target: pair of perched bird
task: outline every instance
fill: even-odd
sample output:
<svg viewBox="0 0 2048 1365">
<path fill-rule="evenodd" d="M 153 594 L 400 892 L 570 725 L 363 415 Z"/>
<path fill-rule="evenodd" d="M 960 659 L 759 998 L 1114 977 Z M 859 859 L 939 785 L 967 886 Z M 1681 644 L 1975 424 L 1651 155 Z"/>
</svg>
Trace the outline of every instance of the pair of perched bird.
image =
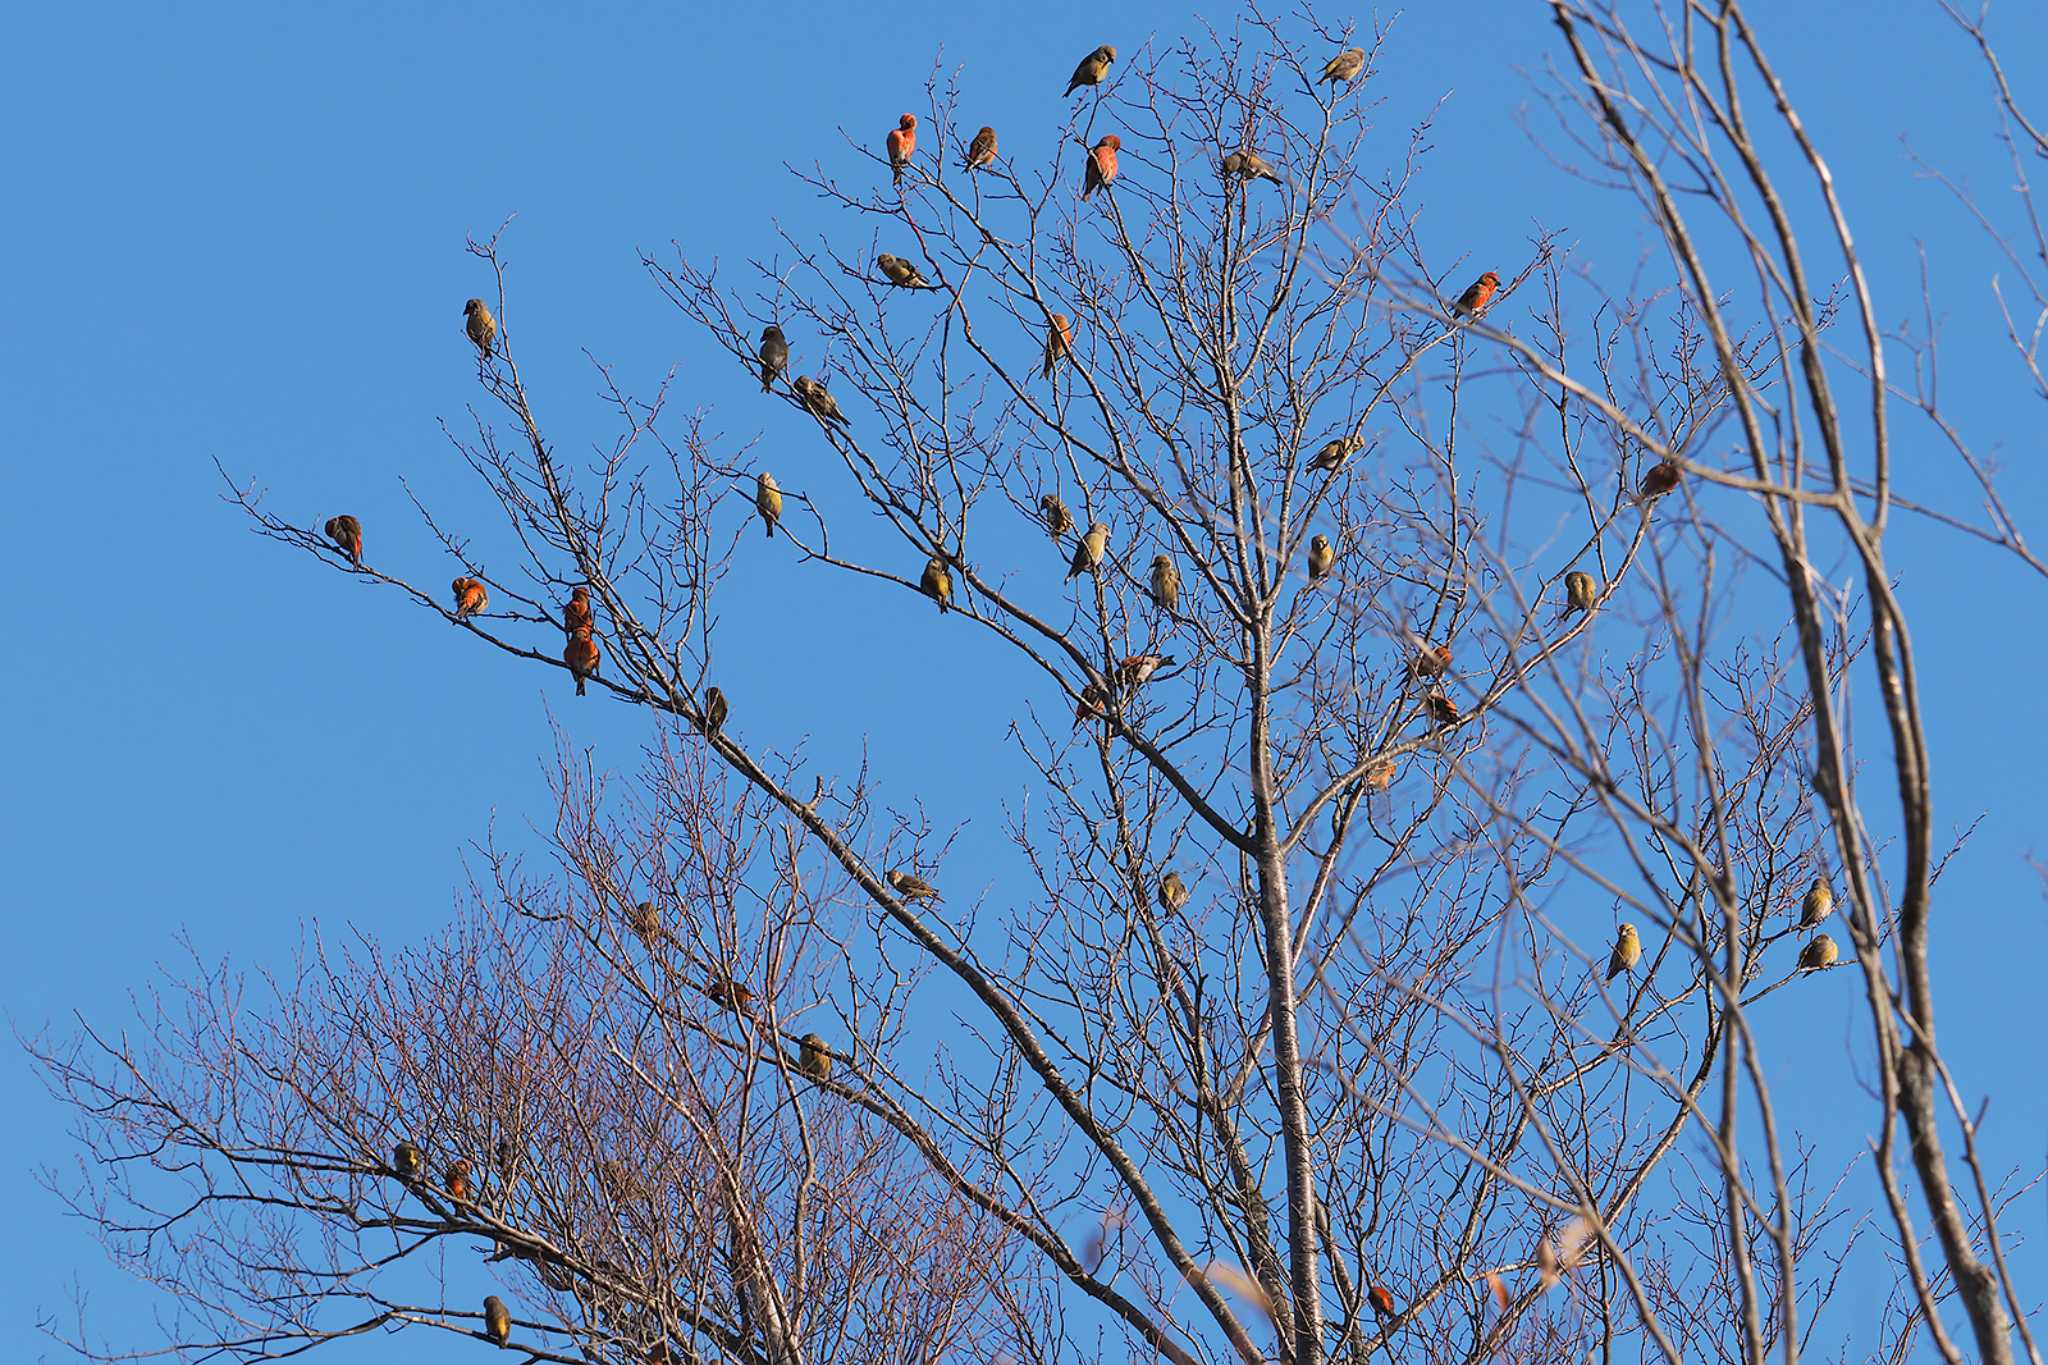
<svg viewBox="0 0 2048 1365">
<path fill-rule="evenodd" d="M 1643 953 L 1639 931 L 1633 924 L 1624 922 L 1619 927 L 1606 974 L 1608 980 L 1635 969 Z M 1813 928 L 1829 917 L 1833 910 L 1834 899 L 1831 887 L 1824 879 L 1816 879 L 1801 900 L 1798 928 L 1802 930 Z M 1809 972 L 1830 968 L 1838 961 L 1839 949 L 1830 936 L 1822 932 L 1803 945 L 1796 967 L 1798 971 Z"/>
</svg>

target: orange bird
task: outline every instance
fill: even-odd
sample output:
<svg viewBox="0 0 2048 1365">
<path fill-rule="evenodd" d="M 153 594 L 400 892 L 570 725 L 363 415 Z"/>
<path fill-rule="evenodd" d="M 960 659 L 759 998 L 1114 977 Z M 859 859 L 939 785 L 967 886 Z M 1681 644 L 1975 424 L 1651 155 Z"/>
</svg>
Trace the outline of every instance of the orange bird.
<svg viewBox="0 0 2048 1365">
<path fill-rule="evenodd" d="M 900 116 L 898 127 L 887 134 L 885 145 L 892 170 L 893 181 L 900 184 L 903 170 L 915 151 L 917 118 L 914 114 L 905 113 Z"/>
<path fill-rule="evenodd" d="M 1452 652 L 1447 645 L 1429 647 L 1425 645 L 1412 663 L 1412 672 L 1417 677 L 1436 677 L 1445 672 L 1452 660 Z"/>
<path fill-rule="evenodd" d="M 1500 278 L 1494 271 L 1487 270 L 1454 302 L 1452 310 L 1455 317 L 1473 317 L 1484 311 L 1499 288 Z"/>
<path fill-rule="evenodd" d="M 563 607 L 563 627 L 566 633 L 572 634 L 579 630 L 590 632 L 594 627 L 594 618 L 589 599 L 589 589 L 585 586 L 579 586 L 573 590 L 570 600 Z"/>
<path fill-rule="evenodd" d="M 455 614 L 459 617 L 467 617 L 483 612 L 488 606 L 488 595 L 485 586 L 478 580 L 466 577 L 458 577 L 451 583 L 455 601 Z"/>
<path fill-rule="evenodd" d="M 1370 1288 L 1368 1297 L 1375 1314 L 1382 1319 L 1394 1318 L 1397 1314 L 1397 1307 L 1391 1291 L 1384 1284 L 1374 1283 Z"/>
<path fill-rule="evenodd" d="M 1083 200 L 1087 199 L 1095 189 L 1108 187 L 1118 176 L 1118 153 L 1121 143 L 1117 134 L 1104 135 L 1089 153 L 1084 178 Z"/>
<path fill-rule="evenodd" d="M 589 628 L 585 627 L 572 631 L 565 646 L 563 660 L 576 679 L 576 695 L 586 695 L 586 679 L 596 674 L 601 663 L 601 654 Z"/>
<path fill-rule="evenodd" d="M 1092 680 L 1085 684 L 1080 694 L 1075 714 L 1076 726 L 1093 719 L 1107 719 L 1108 692 L 1102 684 Z"/>
<path fill-rule="evenodd" d="M 968 148 L 964 161 L 964 169 L 971 172 L 992 165 L 997 155 L 997 137 L 993 127 L 983 126 L 973 138 Z"/>
<path fill-rule="evenodd" d="M 446 1191 L 454 1200 L 466 1202 L 472 1198 L 473 1190 L 470 1175 L 473 1166 L 468 1158 L 461 1158 L 452 1164 L 446 1171 Z"/>
<path fill-rule="evenodd" d="M 1431 694 L 1427 699 L 1427 708 L 1431 719 L 1440 726 L 1446 726 L 1456 723 L 1460 718 L 1459 708 L 1454 700 L 1442 694 Z"/>
<path fill-rule="evenodd" d="M 325 524 L 324 530 L 328 537 L 349 556 L 355 566 L 360 567 L 362 560 L 362 532 L 360 522 L 352 515 L 344 514 L 330 518 Z"/>
<path fill-rule="evenodd" d="M 1374 791 L 1383 791 L 1388 789 L 1398 774 L 1398 766 L 1390 760 L 1382 760 L 1366 770 L 1362 780 L 1367 788 Z"/>
<path fill-rule="evenodd" d="M 1176 663 L 1173 655 L 1143 654 L 1124 657 L 1114 674 L 1117 685 L 1128 691 L 1136 689 L 1146 683 L 1159 667 Z"/>
<path fill-rule="evenodd" d="M 1042 377 L 1050 378 L 1058 362 L 1070 354 L 1073 346 L 1073 327 L 1067 316 L 1061 313 L 1051 313 L 1051 324 L 1045 344 Z"/>
<path fill-rule="evenodd" d="M 1644 477 L 1641 485 L 1639 501 L 1647 502 L 1670 492 L 1678 486 L 1681 476 L 1680 466 L 1670 459 L 1656 464 Z"/>
</svg>

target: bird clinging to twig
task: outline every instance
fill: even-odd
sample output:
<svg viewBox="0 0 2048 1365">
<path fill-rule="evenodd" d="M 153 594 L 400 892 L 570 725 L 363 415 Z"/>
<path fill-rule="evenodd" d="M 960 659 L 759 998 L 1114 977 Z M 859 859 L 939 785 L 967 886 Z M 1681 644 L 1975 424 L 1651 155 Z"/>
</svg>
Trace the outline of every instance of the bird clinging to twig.
<svg viewBox="0 0 2048 1365">
<path fill-rule="evenodd" d="M 821 381 L 809 376 L 799 376 L 792 387 L 803 406 L 823 423 L 828 424 L 835 422 L 850 427 L 850 420 L 842 413 L 836 400 Z"/>
<path fill-rule="evenodd" d="M 1278 184 L 1282 182 L 1272 166 L 1257 152 L 1249 147 L 1226 153 L 1222 158 L 1219 167 L 1220 174 L 1227 179 L 1235 177 L 1250 180 L 1262 179 Z"/>
<path fill-rule="evenodd" d="M 747 987 L 726 975 L 715 975 L 707 982 L 704 989 L 707 997 L 735 1013 L 744 1013 L 752 1003 L 754 993 Z"/>
<path fill-rule="evenodd" d="M 1667 459 L 1653 466 L 1643 477 L 1637 501 L 1645 504 L 1674 490 L 1680 482 L 1682 471 L 1677 461 Z"/>
<path fill-rule="evenodd" d="M 1829 935 L 1824 933 L 1818 935 L 1804 946 L 1798 960 L 1798 969 L 1802 972 L 1812 972 L 1830 967 L 1837 961 L 1839 949 Z"/>
<path fill-rule="evenodd" d="M 713 686 L 706 690 L 702 711 L 703 730 L 707 737 L 717 738 L 729 714 L 729 704 L 721 688 Z"/>
<path fill-rule="evenodd" d="M 915 151 L 917 119 L 915 115 L 907 112 L 900 116 L 898 126 L 887 134 L 885 146 L 892 172 L 892 182 L 900 184 L 904 170 Z"/>
<path fill-rule="evenodd" d="M 1631 923 L 1624 922 L 1619 926 L 1616 942 L 1612 951 L 1606 975 L 1608 980 L 1634 969 L 1643 953 L 1637 928 Z"/>
<path fill-rule="evenodd" d="M 1057 541 L 1073 527 L 1073 519 L 1063 500 L 1055 493 L 1049 492 L 1041 496 L 1039 505 L 1042 517 L 1052 539 Z"/>
<path fill-rule="evenodd" d="M 1078 542 L 1066 578 L 1066 582 L 1083 572 L 1094 573 L 1104 559 L 1109 532 L 1107 525 L 1096 521 Z"/>
<path fill-rule="evenodd" d="M 757 477 L 755 505 L 764 525 L 764 534 L 771 540 L 782 512 L 782 496 L 777 482 L 771 472 L 762 471 Z"/>
<path fill-rule="evenodd" d="M 778 325 L 770 324 L 763 328 L 757 353 L 760 364 L 761 392 L 770 392 L 774 378 L 787 369 L 789 350 L 784 333 Z"/>
<path fill-rule="evenodd" d="M 1597 591 L 1595 582 L 1590 574 L 1583 571 L 1572 571 L 1565 576 L 1566 604 L 1560 619 L 1574 612 L 1589 613 L 1593 606 Z"/>
<path fill-rule="evenodd" d="M 467 1157 L 460 1158 L 450 1165 L 445 1173 L 445 1187 L 449 1196 L 459 1202 L 468 1202 L 473 1198 L 474 1190 L 471 1174 L 474 1165 Z"/>
<path fill-rule="evenodd" d="M 1112 45 L 1104 43 L 1081 60 L 1075 69 L 1063 97 L 1069 96 L 1078 88 L 1085 86 L 1097 86 L 1103 81 L 1109 68 L 1117 58 L 1117 49 Z"/>
<path fill-rule="evenodd" d="M 1307 555 L 1307 569 L 1310 582 L 1319 581 L 1329 573 L 1335 561 L 1335 551 L 1327 536 L 1319 533 L 1312 538 Z"/>
<path fill-rule="evenodd" d="M 899 870 L 890 870 L 886 875 L 887 883 L 907 902 L 936 902 L 941 898 L 932 884 L 916 874 Z"/>
<path fill-rule="evenodd" d="M 471 298 L 466 301 L 464 309 L 466 335 L 476 347 L 481 359 L 487 360 L 492 356 L 497 328 L 495 319 L 483 299 Z"/>
<path fill-rule="evenodd" d="M 1488 270 L 1463 292 L 1451 307 L 1454 317 L 1468 318 L 1475 317 L 1486 309 L 1500 285 L 1500 279 L 1496 272 Z"/>
<path fill-rule="evenodd" d="M 420 1149 L 408 1139 L 403 1139 L 395 1145 L 393 1153 L 393 1169 L 404 1179 L 413 1179 L 420 1175 L 424 1168 L 424 1156 Z"/>
<path fill-rule="evenodd" d="M 1307 469 L 1334 472 L 1345 464 L 1350 457 L 1365 446 L 1366 438 L 1360 433 L 1352 433 L 1332 439 L 1319 448 L 1307 465 Z"/>
<path fill-rule="evenodd" d="M 1800 918 L 1797 927 L 1801 929 L 1812 928 L 1828 918 L 1834 908 L 1834 898 L 1831 887 L 1825 879 L 1816 878 L 1802 899 L 1800 907 Z"/>
<path fill-rule="evenodd" d="M 944 559 L 938 556 L 929 558 L 920 580 L 919 588 L 936 602 L 939 611 L 942 615 L 949 609 L 952 592 L 952 582 L 949 568 Z"/>
<path fill-rule="evenodd" d="M 990 126 L 984 126 L 973 137 L 964 156 L 963 169 L 971 172 L 993 165 L 998 152 L 996 131 Z"/>
<path fill-rule="evenodd" d="M 822 1081 L 829 1078 L 832 1069 L 833 1057 L 825 1039 L 813 1031 L 804 1035 L 800 1040 L 798 1068 L 802 1074 L 814 1080 Z"/>
<path fill-rule="evenodd" d="M 1351 47 L 1343 50 L 1330 59 L 1323 70 L 1319 83 L 1334 82 L 1347 85 L 1361 73 L 1365 64 L 1366 54 L 1363 48 Z"/>
<path fill-rule="evenodd" d="M 876 258 L 876 264 L 886 279 L 893 285 L 901 288 L 927 290 L 936 288 L 924 278 L 915 263 L 888 253 L 880 253 Z"/>
<path fill-rule="evenodd" d="M 1426 699 L 1426 708 L 1432 722 L 1440 727 L 1445 727 L 1457 723 L 1460 718 L 1460 709 L 1454 699 L 1442 693 L 1430 693 Z"/>
<path fill-rule="evenodd" d="M 562 621 L 565 633 L 572 634 L 579 630 L 591 631 L 594 626 L 594 617 L 589 598 L 589 587 L 580 585 L 573 589 L 570 598 L 563 606 Z"/>
<path fill-rule="evenodd" d="M 661 918 L 658 906 L 652 901 L 643 901 L 634 906 L 628 916 L 628 925 L 644 946 L 651 947 L 658 940 L 662 932 Z"/>
<path fill-rule="evenodd" d="M 1177 612 L 1180 589 L 1180 578 L 1176 563 L 1170 555 L 1161 552 L 1152 562 L 1149 578 L 1149 586 L 1152 599 L 1159 609 L 1171 615 Z"/>
<path fill-rule="evenodd" d="M 593 637 L 592 631 L 586 627 L 569 632 L 562 659 L 575 678 L 576 696 L 586 695 L 586 681 L 598 673 L 601 662 L 601 652 Z"/>
<path fill-rule="evenodd" d="M 1418 678 L 1432 678 L 1440 676 L 1447 670 L 1452 660 L 1452 653 L 1448 645 L 1431 646 L 1426 642 L 1420 642 L 1417 655 L 1411 663 L 1411 673 Z"/>
<path fill-rule="evenodd" d="M 1106 134 L 1089 151 L 1084 171 L 1084 186 L 1081 198 L 1087 200 L 1097 188 L 1108 189 L 1120 174 L 1118 153 L 1121 145 L 1120 137 L 1115 134 Z"/>
<path fill-rule="evenodd" d="M 459 619 L 483 613 L 489 606 L 488 592 L 484 584 L 476 579 L 465 576 L 454 579 L 451 585 L 455 605 L 454 612 Z"/>
<path fill-rule="evenodd" d="M 501 1299 L 494 1295 L 484 1297 L 483 1314 L 486 1336 L 502 1349 L 508 1344 L 511 1326 L 509 1311 Z"/>
<path fill-rule="evenodd" d="M 326 535 L 347 555 L 354 566 L 360 568 L 362 561 L 362 531 L 360 521 L 352 515 L 342 514 L 329 518 L 324 527 Z"/>
<path fill-rule="evenodd" d="M 1190 892 L 1185 882 L 1177 871 L 1169 870 L 1161 878 L 1158 889 L 1158 900 L 1162 908 L 1169 913 L 1176 913 L 1185 907 L 1190 898 Z"/>
<path fill-rule="evenodd" d="M 1051 314 L 1043 355 L 1042 377 L 1050 379 L 1059 361 L 1071 354 L 1073 343 L 1073 330 L 1071 322 L 1065 314 L 1056 312 Z"/>
<path fill-rule="evenodd" d="M 1160 667 L 1170 665 L 1176 662 L 1175 656 L 1154 653 L 1128 655 L 1118 664 L 1114 675 L 1117 686 L 1128 693 L 1145 684 Z"/>
</svg>

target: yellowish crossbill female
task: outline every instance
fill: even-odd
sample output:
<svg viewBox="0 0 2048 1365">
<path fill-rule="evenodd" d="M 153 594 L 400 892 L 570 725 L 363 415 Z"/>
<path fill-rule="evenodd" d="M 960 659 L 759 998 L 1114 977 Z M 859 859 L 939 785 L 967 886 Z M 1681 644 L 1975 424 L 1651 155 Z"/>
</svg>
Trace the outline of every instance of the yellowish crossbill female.
<svg viewBox="0 0 2048 1365">
<path fill-rule="evenodd" d="M 936 888 L 930 883 L 916 874 L 893 869 L 886 874 L 887 883 L 907 902 L 935 902 L 940 898 Z"/>
<path fill-rule="evenodd" d="M 1358 47 L 1351 47 L 1341 51 L 1328 61 L 1318 83 L 1330 83 L 1349 84 L 1363 71 L 1366 58 L 1365 50 Z"/>
<path fill-rule="evenodd" d="M 1566 599 L 1566 614 L 1576 611 L 1581 613 L 1590 612 L 1596 596 L 1596 585 L 1591 575 L 1582 571 L 1572 571 L 1565 576 Z"/>
<path fill-rule="evenodd" d="M 805 1034 L 800 1040 L 799 1065 L 800 1072 L 811 1079 L 821 1081 L 829 1078 L 832 1069 L 833 1057 L 825 1038 L 814 1032 Z"/>
<path fill-rule="evenodd" d="M 1179 872 L 1170 870 L 1161 877 L 1158 890 L 1158 899 L 1161 907 L 1169 913 L 1176 913 L 1186 906 L 1190 898 L 1190 892 Z"/>
<path fill-rule="evenodd" d="M 764 525 L 764 534 L 772 539 L 782 511 L 782 498 L 777 481 L 771 473 L 764 471 L 757 476 L 755 505 Z"/>
<path fill-rule="evenodd" d="M 1633 971 L 1642 956 L 1642 949 L 1638 932 L 1633 924 L 1625 922 L 1620 925 L 1608 966 L 1607 977 L 1610 981 L 1623 973 Z"/>
<path fill-rule="evenodd" d="M 1039 505 L 1042 517 L 1052 538 L 1057 541 L 1074 526 L 1073 518 L 1062 499 L 1055 493 L 1048 492 L 1040 498 Z"/>
<path fill-rule="evenodd" d="M 393 1168 L 402 1179 L 413 1179 L 420 1175 L 424 1168 L 424 1157 L 422 1151 L 411 1140 L 401 1140 L 396 1144 L 393 1154 Z"/>
<path fill-rule="evenodd" d="M 706 691 L 702 713 L 705 733 L 711 737 L 715 737 L 720 733 L 729 713 L 729 706 L 726 696 L 718 686 L 712 686 Z"/>
<path fill-rule="evenodd" d="M 1798 969 L 1803 972 L 1817 971 L 1834 965 L 1838 957 L 1838 948 L 1829 935 L 1824 933 L 1818 935 L 1804 946 L 1798 960 Z"/>
<path fill-rule="evenodd" d="M 1329 573 L 1334 563 L 1335 555 L 1333 547 L 1325 534 L 1317 534 L 1312 538 L 1307 555 L 1308 574 L 1311 582 L 1319 581 Z"/>
<path fill-rule="evenodd" d="M 1113 45 L 1103 44 L 1082 59 L 1075 69 L 1063 97 L 1069 96 L 1078 88 L 1085 86 L 1095 86 L 1100 84 L 1117 57 L 1117 50 Z"/>
<path fill-rule="evenodd" d="M 911 261 L 886 253 L 880 253 L 876 259 L 877 266 L 892 285 L 903 288 L 920 289 L 930 289 L 934 288 L 922 275 L 917 266 Z"/>
<path fill-rule="evenodd" d="M 1180 578 L 1175 561 L 1168 555 L 1163 553 L 1156 556 L 1151 565 L 1149 584 L 1151 595 L 1156 606 L 1169 614 L 1177 613 L 1180 588 Z"/>
<path fill-rule="evenodd" d="M 497 327 L 491 311 L 481 298 L 467 299 L 464 310 L 466 334 L 479 351 L 481 359 L 489 359 L 492 355 Z"/>
<path fill-rule="evenodd" d="M 1109 529 L 1105 523 L 1095 522 L 1078 542 L 1066 578 L 1067 582 L 1084 572 L 1095 573 L 1105 557 Z"/>
<path fill-rule="evenodd" d="M 1246 180 L 1263 179 L 1279 184 L 1279 178 L 1270 164 L 1257 152 L 1248 148 L 1230 152 L 1223 156 L 1219 168 L 1223 178 L 1240 177 Z"/>
<path fill-rule="evenodd" d="M 504 1348 L 509 1342 L 511 1319 L 506 1305 L 496 1295 L 486 1296 L 483 1302 L 483 1314 L 486 1334 L 499 1348 Z"/>
<path fill-rule="evenodd" d="M 1365 446 L 1366 440 L 1362 434 L 1352 434 L 1332 439 L 1319 448 L 1308 464 L 1308 469 L 1334 472 L 1341 468 L 1350 457 Z"/>
<path fill-rule="evenodd" d="M 1834 899 L 1831 887 L 1826 880 L 1817 878 L 1806 893 L 1801 902 L 1801 913 L 1797 928 L 1806 929 L 1819 924 L 1833 912 Z"/>
<path fill-rule="evenodd" d="M 942 558 L 935 556 L 929 559 L 920 580 L 920 589 L 935 601 L 942 615 L 949 609 L 952 590 L 950 571 L 946 563 Z"/>
</svg>

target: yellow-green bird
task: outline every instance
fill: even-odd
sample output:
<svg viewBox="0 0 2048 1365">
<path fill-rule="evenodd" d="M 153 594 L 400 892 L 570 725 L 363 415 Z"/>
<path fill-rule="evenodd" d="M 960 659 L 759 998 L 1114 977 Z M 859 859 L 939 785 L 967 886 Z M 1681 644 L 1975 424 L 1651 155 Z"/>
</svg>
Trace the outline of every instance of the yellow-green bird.
<svg viewBox="0 0 2048 1365">
<path fill-rule="evenodd" d="M 1566 574 L 1565 581 L 1567 601 L 1565 611 L 1566 616 L 1575 611 L 1583 613 L 1591 611 L 1596 595 L 1596 585 L 1590 574 L 1582 571 L 1574 571 Z"/>
<path fill-rule="evenodd" d="M 914 289 L 930 289 L 934 287 L 924 278 L 916 265 L 912 262 L 888 253 L 880 253 L 876 259 L 877 266 L 892 285 Z"/>
<path fill-rule="evenodd" d="M 1824 933 L 1818 935 L 1804 946 L 1798 960 L 1798 967 L 1803 973 L 1831 967 L 1838 959 L 1838 949 L 1831 937 Z"/>
<path fill-rule="evenodd" d="M 508 1345 L 511 1327 L 511 1320 L 507 1307 L 501 1299 L 491 1294 L 483 1300 L 483 1316 L 486 1335 L 501 1348 Z"/>
<path fill-rule="evenodd" d="M 1610 980 L 1621 974 L 1632 971 L 1643 953 L 1638 932 L 1634 925 L 1624 922 L 1619 927 L 1616 942 L 1611 955 L 1606 978 Z"/>
<path fill-rule="evenodd" d="M 497 329 L 494 317 L 485 302 L 479 298 L 470 298 L 465 305 L 465 330 L 468 337 L 477 348 L 482 359 L 489 359 L 492 354 Z"/>
<path fill-rule="evenodd" d="M 1318 534 L 1313 537 L 1308 550 L 1307 559 L 1308 574 L 1311 582 L 1318 581 L 1329 573 L 1334 563 L 1335 551 L 1326 535 Z"/>
<path fill-rule="evenodd" d="M 764 471 L 757 476 L 755 505 L 764 525 L 764 534 L 772 539 L 782 511 L 782 498 L 777 481 L 771 473 Z"/>
<path fill-rule="evenodd" d="M 395 1146 L 393 1156 L 393 1168 L 403 1179 L 413 1179 L 420 1175 L 424 1167 L 424 1157 L 420 1149 L 411 1140 L 401 1140 Z"/>
<path fill-rule="evenodd" d="M 1094 573 L 1103 561 L 1106 551 L 1109 529 L 1105 523 L 1095 522 L 1077 544 L 1066 578 L 1066 582 L 1082 573 Z"/>
<path fill-rule="evenodd" d="M 717 737 L 729 714 L 729 704 L 725 695 L 719 687 L 713 686 L 706 691 L 702 712 L 704 731 L 708 737 Z"/>
<path fill-rule="evenodd" d="M 1365 446 L 1366 440 L 1362 434 L 1351 434 L 1333 439 L 1319 448 L 1308 464 L 1308 469 L 1335 472 L 1354 454 Z"/>
<path fill-rule="evenodd" d="M 1264 179 L 1279 184 L 1279 178 L 1271 165 L 1256 151 L 1247 148 L 1227 153 L 1222 157 L 1219 168 L 1220 174 L 1225 178 L 1240 177 L 1246 180 Z"/>
<path fill-rule="evenodd" d="M 1078 87 L 1099 85 L 1116 59 L 1118 50 L 1112 45 L 1105 44 L 1098 47 L 1081 61 L 1074 71 L 1063 97 L 1071 95 Z"/>
<path fill-rule="evenodd" d="M 1363 71 L 1366 58 L 1365 50 L 1356 46 L 1341 51 L 1328 61 L 1322 73 L 1320 83 L 1334 82 L 1347 85 Z"/>
<path fill-rule="evenodd" d="M 826 1040 L 820 1035 L 814 1032 L 805 1034 L 800 1040 L 799 1071 L 810 1079 L 822 1081 L 829 1077 L 832 1069 L 833 1057 Z"/>
<path fill-rule="evenodd" d="M 1158 891 L 1158 899 L 1161 907 L 1169 913 L 1179 912 L 1190 900 L 1190 891 L 1177 871 L 1168 870 L 1161 878 Z"/>
<path fill-rule="evenodd" d="M 950 571 L 945 561 L 936 555 L 928 560 L 920 580 L 920 589 L 935 601 L 942 615 L 949 609 L 952 590 Z"/>
<path fill-rule="evenodd" d="M 886 875 L 887 882 L 903 899 L 910 902 L 937 901 L 940 895 L 932 884 L 915 874 L 892 869 Z"/>
<path fill-rule="evenodd" d="M 1049 492 L 1040 497 L 1039 504 L 1042 517 L 1052 538 L 1057 541 L 1073 527 L 1074 523 L 1071 514 L 1061 498 L 1055 493 Z"/>
<path fill-rule="evenodd" d="M 1831 887 L 1826 880 L 1817 878 L 1803 897 L 1801 903 L 1801 915 L 1797 928 L 1806 929 L 1819 924 L 1831 914 L 1834 907 L 1834 899 Z"/>
<path fill-rule="evenodd" d="M 1158 608 L 1170 614 L 1177 613 L 1180 588 L 1180 579 L 1176 564 L 1169 555 L 1163 553 L 1156 556 L 1151 565 L 1149 584 L 1152 597 Z"/>
</svg>

